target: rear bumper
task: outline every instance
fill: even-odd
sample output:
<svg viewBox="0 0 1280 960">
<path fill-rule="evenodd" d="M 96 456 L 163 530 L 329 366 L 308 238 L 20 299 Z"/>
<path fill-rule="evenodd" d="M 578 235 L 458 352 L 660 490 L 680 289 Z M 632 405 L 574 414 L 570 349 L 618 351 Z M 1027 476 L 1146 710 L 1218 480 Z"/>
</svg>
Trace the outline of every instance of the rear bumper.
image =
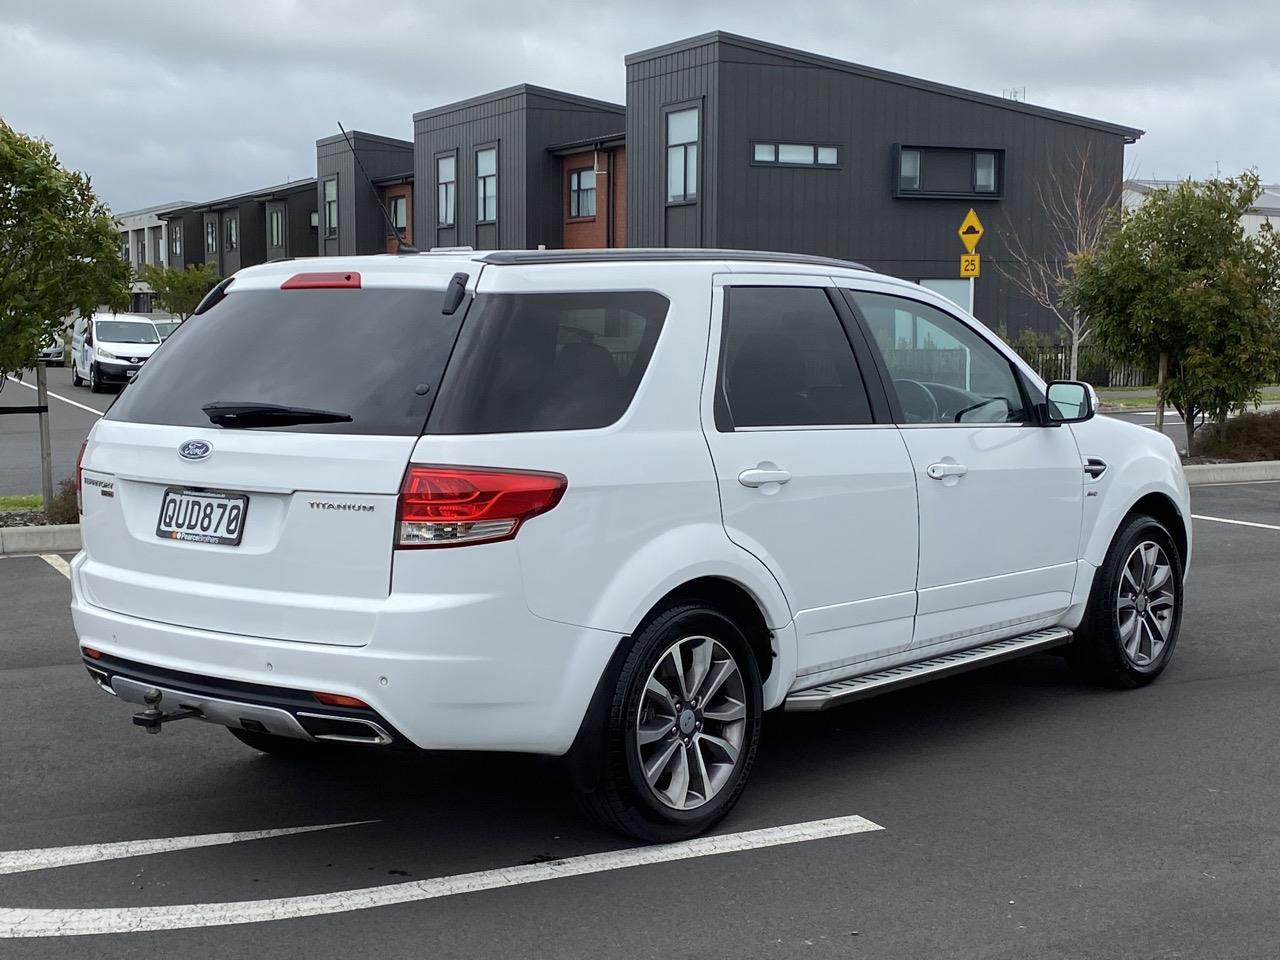
<svg viewBox="0 0 1280 960">
<path fill-rule="evenodd" d="M 309 694 L 315 690 L 360 698 L 394 740 L 423 749 L 509 751 L 559 755 L 571 746 L 596 686 L 621 635 L 567 625 L 533 616 L 522 601 L 496 596 L 481 603 L 442 609 L 424 595 L 421 611 L 413 615 L 413 596 L 393 595 L 395 610 L 380 618 L 368 644 L 358 647 L 254 638 L 159 623 L 102 609 L 87 602 L 79 581 L 84 553 L 72 562 L 72 616 L 79 642 L 105 655 L 85 665 L 175 694 L 162 708 L 175 710 L 181 694 L 281 710 L 294 715 L 309 701 L 324 716 L 345 713 L 317 704 Z M 205 717 L 220 724 L 239 715 L 216 705 Z M 277 730 L 255 713 L 268 731 L 297 736 L 290 728 Z"/>
</svg>

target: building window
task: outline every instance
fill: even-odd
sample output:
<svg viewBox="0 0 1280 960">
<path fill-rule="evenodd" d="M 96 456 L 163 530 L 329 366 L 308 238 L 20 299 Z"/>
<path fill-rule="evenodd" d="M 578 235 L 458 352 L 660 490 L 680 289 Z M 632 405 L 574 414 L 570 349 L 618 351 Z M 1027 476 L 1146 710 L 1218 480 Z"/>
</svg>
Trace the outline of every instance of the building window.
<svg viewBox="0 0 1280 960">
<path fill-rule="evenodd" d="M 134 232 L 134 241 L 136 261 L 139 266 L 146 264 L 146 256 L 145 231 L 141 230 Z"/>
<path fill-rule="evenodd" d="M 584 168 L 571 171 L 569 175 L 569 218 L 590 218 L 595 216 L 596 210 L 596 174 L 594 168 Z"/>
<path fill-rule="evenodd" d="M 228 252 L 238 250 L 238 217 L 230 217 L 226 219 L 225 228 L 225 248 Z"/>
<path fill-rule="evenodd" d="M 325 179 L 323 186 L 324 232 L 326 237 L 336 237 L 338 230 L 338 186 L 337 177 Z"/>
<path fill-rule="evenodd" d="M 170 222 L 169 226 L 171 255 L 176 258 L 181 256 L 182 252 L 182 228 L 180 223 Z"/>
<path fill-rule="evenodd" d="M 904 191 L 919 191 L 921 183 L 921 156 L 919 150 L 911 149 L 903 149 L 900 154 L 899 172 L 898 176 L 899 190 Z"/>
<path fill-rule="evenodd" d="M 278 209 L 273 209 L 270 214 L 269 223 L 269 229 L 270 247 L 277 248 L 284 246 L 284 214 L 282 210 Z"/>
<path fill-rule="evenodd" d="M 218 249 L 218 238 L 216 220 L 210 219 L 205 221 L 206 243 L 206 253 L 216 253 Z"/>
<path fill-rule="evenodd" d="M 486 148 L 477 151 L 475 155 L 476 165 L 477 205 L 477 223 L 496 222 L 497 197 L 496 148 Z"/>
<path fill-rule="evenodd" d="M 698 108 L 692 108 L 667 113 L 667 201 L 677 203 L 695 201 L 697 196 L 698 139 L 699 115 Z"/>
<path fill-rule="evenodd" d="M 974 190 L 978 193 L 993 193 L 997 192 L 996 154 L 990 152 L 974 152 Z"/>
<path fill-rule="evenodd" d="M 127 262 L 131 259 L 130 252 L 130 236 L 127 231 L 119 233 L 120 241 L 120 254 L 122 259 Z"/>
<path fill-rule="evenodd" d="M 752 143 L 752 161 L 757 164 L 803 166 L 822 166 L 835 167 L 838 163 L 838 147 L 830 145 L 784 143 Z"/>
<path fill-rule="evenodd" d="M 397 195 L 389 198 L 388 203 L 388 213 L 392 224 L 396 230 L 402 233 L 406 227 L 406 199 L 404 195 Z"/>
<path fill-rule="evenodd" d="M 437 225 L 442 226 L 453 226 L 455 222 L 456 200 L 456 156 L 451 155 L 436 158 L 437 174 Z"/>
</svg>

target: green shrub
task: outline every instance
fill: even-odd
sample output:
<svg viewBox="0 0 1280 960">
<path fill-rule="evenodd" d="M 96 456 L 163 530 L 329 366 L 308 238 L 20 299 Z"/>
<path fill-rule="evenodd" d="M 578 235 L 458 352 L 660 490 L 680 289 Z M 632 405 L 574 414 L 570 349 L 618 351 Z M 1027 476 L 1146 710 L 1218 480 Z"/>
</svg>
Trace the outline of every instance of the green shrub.
<svg viewBox="0 0 1280 960">
<path fill-rule="evenodd" d="M 55 494 L 50 508 L 47 512 L 47 519 L 49 524 L 74 524 L 79 522 L 79 512 L 77 502 L 75 482 L 74 478 L 68 478 L 61 481 Z"/>
<path fill-rule="evenodd" d="M 1200 457 L 1240 461 L 1280 459 L 1280 410 L 1264 413 L 1245 413 L 1230 419 L 1223 425 L 1211 424 L 1202 428 L 1203 432 L 1196 442 L 1196 455 Z"/>
</svg>

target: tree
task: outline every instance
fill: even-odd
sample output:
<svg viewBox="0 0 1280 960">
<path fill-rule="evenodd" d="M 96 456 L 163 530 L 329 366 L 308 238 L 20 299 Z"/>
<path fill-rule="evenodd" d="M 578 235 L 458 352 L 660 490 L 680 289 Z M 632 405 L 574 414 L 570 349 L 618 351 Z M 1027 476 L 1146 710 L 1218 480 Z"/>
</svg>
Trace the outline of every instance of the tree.
<svg viewBox="0 0 1280 960">
<path fill-rule="evenodd" d="M 1260 387 L 1274 371 L 1280 351 L 1280 241 L 1268 223 L 1254 237 L 1246 236 L 1240 220 L 1261 192 L 1257 175 L 1247 172 L 1238 177 L 1196 182 L 1189 180 L 1151 192 L 1138 210 L 1124 214 L 1095 250 L 1074 257 L 1072 278 L 1064 294 L 1068 306 L 1090 317 L 1102 348 L 1114 358 L 1145 363 L 1150 370 L 1162 366 L 1168 373 L 1158 388 L 1160 401 L 1173 404 L 1186 424 L 1189 454 L 1194 451 L 1195 430 L 1204 418 L 1224 420 L 1228 414 L 1260 400 Z"/>
<path fill-rule="evenodd" d="M 49 142 L 25 136 L 0 119 L 0 377 L 31 366 L 38 347 L 63 329 L 66 319 L 75 313 L 87 315 L 99 308 L 124 309 L 128 303 L 129 267 L 119 253 L 119 236 L 109 209 L 96 198 L 87 175 L 62 168 Z"/>
<path fill-rule="evenodd" d="M 1037 224 L 1042 224 L 1042 242 L 1034 243 L 1029 239 L 1030 227 L 1023 228 L 1009 221 L 1003 231 L 1007 257 L 995 262 L 996 269 L 1023 295 L 1052 314 L 1057 319 L 1061 333 L 1070 346 L 1070 379 L 1077 379 L 1080 348 L 1091 333 L 1088 314 L 1063 303 L 1063 293 L 1070 282 L 1074 258 L 1095 248 L 1116 216 L 1118 199 L 1111 184 L 1091 162 L 1087 147 L 1064 167 L 1055 167 L 1042 179 L 1034 179 Z"/>
<path fill-rule="evenodd" d="M 219 278 L 213 264 L 189 264 L 185 270 L 151 264 L 144 265 L 141 270 L 140 278 L 152 288 L 155 299 L 162 309 L 176 315 L 182 320 L 186 320 Z"/>
</svg>

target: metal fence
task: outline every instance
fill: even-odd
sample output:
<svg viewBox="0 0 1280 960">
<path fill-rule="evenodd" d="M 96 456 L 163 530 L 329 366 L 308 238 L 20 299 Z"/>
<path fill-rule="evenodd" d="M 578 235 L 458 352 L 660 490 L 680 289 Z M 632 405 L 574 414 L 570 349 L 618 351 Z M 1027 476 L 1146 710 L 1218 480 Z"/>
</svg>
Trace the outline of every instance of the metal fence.
<svg viewBox="0 0 1280 960">
<path fill-rule="evenodd" d="M 1155 379 L 1153 373 L 1140 364 L 1114 362 L 1102 355 L 1100 351 L 1086 348 L 1079 351 L 1077 378 L 1099 387 L 1146 387 L 1154 385 Z M 1070 379 L 1070 346 L 1054 345 L 1029 349 L 1020 349 L 1019 354 L 1045 380 Z"/>
</svg>

